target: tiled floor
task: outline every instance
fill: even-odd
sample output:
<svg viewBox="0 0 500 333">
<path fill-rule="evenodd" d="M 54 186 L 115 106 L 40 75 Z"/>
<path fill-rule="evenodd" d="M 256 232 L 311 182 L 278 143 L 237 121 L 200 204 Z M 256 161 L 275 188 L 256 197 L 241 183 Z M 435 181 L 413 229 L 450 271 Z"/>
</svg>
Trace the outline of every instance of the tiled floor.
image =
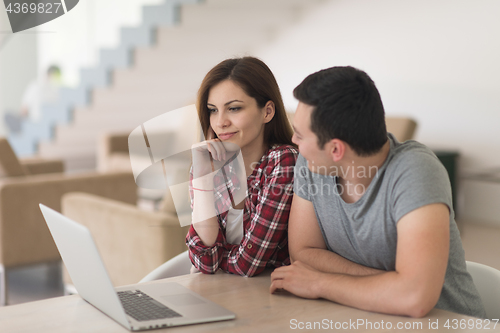
<svg viewBox="0 0 500 333">
<path fill-rule="evenodd" d="M 41 265 L 36 267 L 22 268 L 11 270 L 7 273 L 9 298 L 9 305 L 22 303 L 47 298 L 62 296 L 64 294 L 63 287 L 58 269 L 53 267 Z M 493 267 L 500 270 L 500 228 L 468 222 L 461 222 L 461 231 L 463 243 L 466 254 L 466 260 L 482 263 Z"/>
<path fill-rule="evenodd" d="M 8 304 L 11 305 L 60 296 L 64 296 L 64 291 L 59 268 L 52 265 L 35 265 L 37 266 L 17 268 L 7 271 Z"/>
</svg>

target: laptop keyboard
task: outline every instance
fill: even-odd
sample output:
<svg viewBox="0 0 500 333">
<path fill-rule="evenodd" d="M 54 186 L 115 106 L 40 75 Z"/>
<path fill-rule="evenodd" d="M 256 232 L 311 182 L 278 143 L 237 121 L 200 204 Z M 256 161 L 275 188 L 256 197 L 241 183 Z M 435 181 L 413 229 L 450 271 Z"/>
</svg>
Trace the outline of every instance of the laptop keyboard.
<svg viewBox="0 0 500 333">
<path fill-rule="evenodd" d="M 173 310 L 155 300 L 146 294 L 139 290 L 132 290 L 130 291 L 121 291 L 117 293 L 127 315 L 132 317 L 138 321 L 145 321 L 178 317 L 183 317 Z"/>
</svg>

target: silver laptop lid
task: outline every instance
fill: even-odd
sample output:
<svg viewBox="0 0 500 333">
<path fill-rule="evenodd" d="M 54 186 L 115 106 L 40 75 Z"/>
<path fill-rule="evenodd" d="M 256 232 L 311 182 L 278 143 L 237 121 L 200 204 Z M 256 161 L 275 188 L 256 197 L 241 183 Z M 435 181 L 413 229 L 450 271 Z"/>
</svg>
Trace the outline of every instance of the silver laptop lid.
<svg viewBox="0 0 500 333">
<path fill-rule="evenodd" d="M 50 208 L 40 204 L 40 208 L 59 251 L 73 282 L 81 297 L 115 320 L 126 328 L 131 329 L 131 326 L 126 316 L 125 312 L 108 275 L 94 241 L 89 230 L 85 227 L 75 222 Z"/>
</svg>

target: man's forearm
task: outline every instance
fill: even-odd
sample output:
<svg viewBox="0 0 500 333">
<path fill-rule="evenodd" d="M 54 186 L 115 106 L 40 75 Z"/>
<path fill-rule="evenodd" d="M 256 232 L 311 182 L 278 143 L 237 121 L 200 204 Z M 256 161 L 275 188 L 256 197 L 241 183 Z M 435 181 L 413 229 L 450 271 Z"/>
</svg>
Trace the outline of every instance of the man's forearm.
<svg viewBox="0 0 500 333">
<path fill-rule="evenodd" d="M 353 276 L 338 274 L 321 274 L 321 278 L 316 283 L 320 297 L 342 304 L 369 311 L 400 315 L 405 315 L 413 317 L 421 317 L 428 313 L 434 306 L 436 302 L 429 292 L 424 292 L 420 283 L 403 278 L 400 274 L 395 271 L 391 271 L 376 275 L 366 276 Z"/>
<path fill-rule="evenodd" d="M 372 268 L 355 263 L 335 253 L 325 249 L 309 248 L 296 253 L 298 254 L 292 258 L 292 262 L 296 260 L 306 263 L 316 269 L 323 272 L 328 273 L 348 274 L 349 275 L 362 276 L 378 274 L 385 272 L 385 271 Z"/>
</svg>

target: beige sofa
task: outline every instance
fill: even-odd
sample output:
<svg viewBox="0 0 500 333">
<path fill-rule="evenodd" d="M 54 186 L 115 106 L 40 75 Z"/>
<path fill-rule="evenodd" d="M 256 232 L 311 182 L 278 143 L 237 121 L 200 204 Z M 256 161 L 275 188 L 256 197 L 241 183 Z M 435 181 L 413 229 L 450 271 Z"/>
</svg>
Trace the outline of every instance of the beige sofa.
<svg viewBox="0 0 500 333">
<path fill-rule="evenodd" d="M 39 158 L 28 158 L 20 159 L 19 160 L 6 138 L 0 138 L 0 178 L 21 176 L 52 173 L 59 173 L 64 171 L 64 164 L 62 160 L 50 160 Z"/>
<path fill-rule="evenodd" d="M 6 287 L 5 270 L 19 266 L 55 262 L 60 261 L 60 256 L 47 227 L 39 208 L 40 202 L 58 211 L 61 211 L 61 198 L 65 193 L 79 191 L 85 192 L 131 204 L 137 202 L 137 188 L 131 172 L 101 173 L 93 172 L 76 174 L 67 174 L 60 172 L 53 172 L 44 174 L 40 171 L 61 171 L 63 163 L 56 161 L 19 161 L 6 141 L 0 140 L 0 160 L 4 177 L 0 178 L 0 303 L 6 303 Z M 27 174 L 30 172 L 40 174 Z"/>
<path fill-rule="evenodd" d="M 154 269 L 176 255 L 186 250 L 184 242 L 188 227 L 181 227 L 178 221 L 177 214 L 190 214 L 189 197 L 176 212 L 170 193 L 166 193 L 158 212 L 150 212 L 142 211 L 135 206 L 103 199 L 92 195 L 79 193 L 71 193 L 64 196 L 62 204 L 63 213 L 81 223 L 89 227 L 95 238 L 108 271 L 115 286 L 136 283 Z M 102 137 L 99 157 L 102 170 L 125 170 L 131 166 L 127 151 L 127 143 L 128 133 L 114 133 Z M 392 132 L 401 142 L 413 137 L 417 122 L 407 118 L 387 118 L 388 131 Z M 288 115 L 292 122 L 293 114 Z M 67 275 L 65 281 L 70 281 Z M 119 233 L 120 237 L 115 236 Z"/>
<path fill-rule="evenodd" d="M 387 131 L 391 133 L 395 136 L 398 141 L 403 142 L 408 140 L 413 139 L 415 132 L 417 128 L 417 122 L 411 118 L 401 117 L 386 117 L 386 123 Z"/>
<path fill-rule="evenodd" d="M 166 196 L 159 211 L 152 212 L 139 209 L 134 205 L 103 198 L 86 193 L 70 193 L 63 196 L 62 210 L 65 215 L 88 227 L 92 233 L 113 284 L 117 286 L 136 283 L 151 271 L 168 260 L 187 249 L 184 241 L 189 227 L 181 227 L 170 195 Z M 66 272 L 63 280 L 67 284 L 72 282 Z M 188 206 L 182 214 L 190 214 Z"/>
<path fill-rule="evenodd" d="M 118 133 L 107 133 L 100 136 L 98 140 L 97 153 L 97 169 L 102 172 L 111 171 L 132 171 L 128 147 L 128 137 L 130 133 L 120 132 Z"/>
</svg>

